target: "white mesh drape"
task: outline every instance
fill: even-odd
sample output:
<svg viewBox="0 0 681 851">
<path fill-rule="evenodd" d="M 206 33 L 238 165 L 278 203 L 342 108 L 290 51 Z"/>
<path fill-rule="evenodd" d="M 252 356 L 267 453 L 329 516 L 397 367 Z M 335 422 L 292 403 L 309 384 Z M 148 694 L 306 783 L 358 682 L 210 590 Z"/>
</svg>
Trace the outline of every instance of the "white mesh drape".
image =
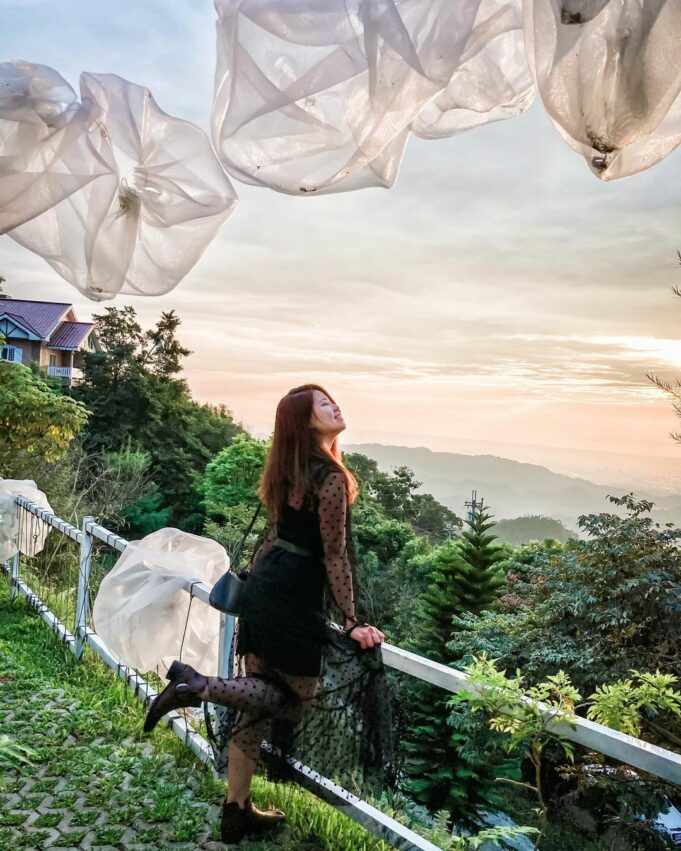
<svg viewBox="0 0 681 851">
<path fill-rule="evenodd" d="M 451 136 L 482 125 L 516 116 L 531 104 L 536 92 L 525 53 L 522 7 L 520 0 L 481 0 L 474 25 L 456 70 L 445 89 L 424 107 L 411 125 L 412 132 L 423 138 L 433 139 Z"/>
<path fill-rule="evenodd" d="M 218 54 L 212 122 L 214 144 L 225 167 L 239 179 L 294 194 L 355 189 L 366 186 L 390 186 L 394 182 L 411 126 L 425 105 L 446 88 L 464 56 L 482 0 L 222 0 L 214 0 L 218 16 Z"/>
<path fill-rule="evenodd" d="M 112 569 L 102 581 L 93 606 L 93 621 L 97 632 L 113 652 L 125 663 L 142 672 L 158 670 L 162 675 L 176 657 L 205 672 L 217 673 L 219 623 L 220 613 L 196 598 L 190 603 L 190 596 L 183 588 L 187 580 L 201 580 L 211 587 L 230 566 L 225 549 L 211 539 L 196 536 L 171 528 L 164 528 L 147 536 L 139 542 L 131 542 Z"/>
<path fill-rule="evenodd" d="M 217 13 L 217 62 L 211 124 L 214 149 L 199 127 L 162 112 L 148 90 L 113 75 L 81 74 L 80 98 L 52 68 L 23 61 L 0 65 L 0 229 L 45 259 L 67 280 L 93 299 L 111 298 L 119 292 L 147 294 L 167 293 L 189 272 L 236 204 L 236 195 L 222 167 L 242 181 L 292 194 L 318 194 L 393 184 L 410 134 L 434 140 L 519 114 L 531 103 L 535 90 L 560 133 L 602 180 L 620 178 L 654 166 L 681 142 L 681 1 L 673 0 L 214 0 Z"/>
<path fill-rule="evenodd" d="M 669 154 L 681 141 L 681 4 L 674 0 L 525 0 L 526 43 L 529 62 L 534 71 L 538 90 L 547 112 L 570 146 L 583 155 L 594 173 L 603 179 L 620 178 L 649 168 Z"/>
<path fill-rule="evenodd" d="M 61 201 L 9 233 L 16 241 L 43 257 L 56 271 L 85 294 L 96 300 L 111 298 L 119 292 L 156 295 L 170 291 L 194 265 L 237 203 L 237 197 L 202 130 L 189 122 L 169 116 L 158 107 L 148 89 L 132 84 L 115 75 L 81 74 L 81 104 L 70 106 L 76 114 L 87 113 L 86 128 L 78 145 L 72 145 L 53 169 L 77 173 L 74 190 Z M 26 133 L 20 126 L 28 150 L 46 129 Z M 97 177 L 86 182 L 81 177 L 95 172 Z M 38 77 L 32 78 L 31 85 L 40 89 Z M 15 205 L 21 207 L 22 197 L 17 193 Z M 53 177 L 46 171 L 43 184 Z M 36 75 L 47 73 L 37 66 Z"/>
<path fill-rule="evenodd" d="M 0 233 L 4 233 L 49 209 L 79 189 L 104 176 L 111 176 L 112 165 L 101 153 L 101 146 L 95 134 L 87 133 L 93 119 L 92 105 L 89 101 L 79 102 L 71 86 L 52 68 L 27 62 L 15 61 L 0 64 Z"/>
<path fill-rule="evenodd" d="M 15 501 L 17 496 L 22 496 L 51 513 L 52 509 L 45 494 L 38 489 L 34 481 L 28 480 L 6 480 L 0 480 L 0 562 L 8 561 L 17 553 L 17 548 L 23 555 L 34 556 L 41 552 L 50 529 L 46 523 L 19 508 Z"/>
</svg>

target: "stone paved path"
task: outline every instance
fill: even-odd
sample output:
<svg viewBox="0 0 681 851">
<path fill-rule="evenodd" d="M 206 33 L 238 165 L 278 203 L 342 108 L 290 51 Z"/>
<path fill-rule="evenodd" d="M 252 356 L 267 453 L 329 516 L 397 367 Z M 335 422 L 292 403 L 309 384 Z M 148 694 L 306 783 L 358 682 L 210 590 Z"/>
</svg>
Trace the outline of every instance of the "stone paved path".
<svg viewBox="0 0 681 851">
<path fill-rule="evenodd" d="M 33 767 L 5 770 L 0 795 L 0 850 L 58 848 L 104 851 L 149 849 L 187 851 L 222 851 L 230 847 L 253 851 L 264 849 L 321 849 L 317 843 L 292 843 L 290 827 L 284 826 L 266 842 L 244 841 L 237 846 L 226 846 L 219 841 L 220 802 L 224 786 L 186 759 L 179 760 L 169 754 L 159 752 L 150 744 L 127 740 L 116 741 L 114 724 L 65 697 L 63 691 L 43 689 L 30 699 L 18 700 L 10 678 L 4 677 L 0 683 L 0 732 L 16 736 L 19 729 L 34 731 L 32 736 L 21 735 L 22 741 L 31 741 L 39 755 Z"/>
<path fill-rule="evenodd" d="M 156 753 L 151 744 L 129 741 L 113 742 L 100 735 L 90 739 L 89 730 L 96 733 L 101 724 L 95 713 L 88 712 L 58 691 L 40 694 L 17 705 L 7 681 L 0 686 L 0 733 L 16 734 L 18 727 L 35 731 L 30 738 L 40 757 L 34 767 L 4 772 L 4 791 L 0 791 L 0 848 L 54 848 L 107 850 L 116 849 L 176 849 L 180 851 L 226 849 L 219 839 L 219 785 L 208 782 L 197 767 L 179 763 L 170 754 Z M 240 849 L 282 848 L 290 838 L 287 827 L 276 835 L 276 842 L 242 842 Z"/>
</svg>

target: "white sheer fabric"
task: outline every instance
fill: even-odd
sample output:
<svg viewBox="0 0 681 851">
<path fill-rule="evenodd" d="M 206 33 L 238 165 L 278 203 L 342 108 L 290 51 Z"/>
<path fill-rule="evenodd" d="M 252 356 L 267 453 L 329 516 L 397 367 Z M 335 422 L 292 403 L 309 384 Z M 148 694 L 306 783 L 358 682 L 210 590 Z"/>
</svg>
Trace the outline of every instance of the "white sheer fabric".
<svg viewBox="0 0 681 851">
<path fill-rule="evenodd" d="M 102 581 L 93 606 L 93 621 L 97 632 L 123 663 L 133 666 L 141 672 L 158 671 L 163 674 L 174 659 L 179 658 L 202 671 L 217 673 L 220 612 L 195 598 L 190 604 L 190 596 L 183 588 L 188 580 L 201 580 L 211 587 L 229 567 L 229 560 L 224 548 L 214 541 L 170 528 L 164 528 L 147 536 L 139 542 L 131 542 L 112 569 Z"/>
<path fill-rule="evenodd" d="M 673 0 L 525 0 L 525 22 L 528 59 L 536 77 L 537 87 L 547 112 L 570 146 L 583 155 L 593 172 L 602 179 L 621 178 L 651 167 L 670 153 L 681 140 L 681 2 Z"/>
<path fill-rule="evenodd" d="M 93 104 L 88 101 L 79 102 L 71 86 L 52 68 L 23 61 L 0 63 L 0 233 L 5 233 L 51 208 L 73 193 L 102 177 L 112 177 L 112 165 L 102 154 L 102 146 L 97 134 L 87 132 L 93 120 Z"/>
<path fill-rule="evenodd" d="M 201 129 L 187 121 L 169 116 L 158 107 L 149 90 L 114 75 L 84 74 L 80 75 L 81 110 L 90 109 L 86 141 L 61 161 L 60 169 L 89 173 L 98 170 L 98 177 L 78 186 L 63 200 L 9 233 L 16 241 L 43 257 L 58 273 L 90 298 L 101 300 L 114 297 L 118 292 L 152 295 L 168 292 L 189 272 L 236 205 L 238 199 L 208 140 Z"/>
<path fill-rule="evenodd" d="M 43 549 L 50 527 L 38 518 L 23 511 L 17 506 L 15 500 L 17 496 L 22 496 L 51 513 L 52 509 L 44 492 L 39 490 L 33 480 L 0 480 L 0 562 L 7 562 L 17 553 L 17 547 L 22 554 L 29 556 L 37 555 Z M 20 511 L 22 516 L 20 523 Z"/>
<path fill-rule="evenodd" d="M 224 0 L 214 0 L 218 16 L 218 53 L 212 121 L 214 145 L 227 170 L 241 180 L 293 194 L 319 193 L 394 184 L 411 125 L 426 104 L 447 87 L 467 48 L 481 0 Z"/>
<path fill-rule="evenodd" d="M 91 299 L 103 300 L 122 292 L 154 295 L 168 292 L 188 273 L 238 201 L 222 166 L 242 181 L 292 194 L 317 194 L 394 184 L 410 133 L 434 140 L 519 114 L 528 107 L 536 90 L 559 132 L 602 180 L 616 179 L 647 169 L 668 155 L 681 142 L 681 2 L 675 0 L 319 0 L 214 0 L 217 13 L 217 63 L 211 125 L 214 148 L 199 127 L 162 112 L 147 89 L 112 75 L 81 74 L 80 99 L 56 70 L 24 61 L 0 64 L 0 230 L 38 254 Z"/>
<path fill-rule="evenodd" d="M 516 116 L 528 108 L 534 99 L 535 88 L 526 57 L 524 42 L 522 0 L 483 0 L 479 6 L 474 27 L 469 37 L 457 68 L 445 89 L 425 106 L 411 125 L 412 132 L 422 138 L 433 139 L 452 136 L 476 127 Z"/>
</svg>

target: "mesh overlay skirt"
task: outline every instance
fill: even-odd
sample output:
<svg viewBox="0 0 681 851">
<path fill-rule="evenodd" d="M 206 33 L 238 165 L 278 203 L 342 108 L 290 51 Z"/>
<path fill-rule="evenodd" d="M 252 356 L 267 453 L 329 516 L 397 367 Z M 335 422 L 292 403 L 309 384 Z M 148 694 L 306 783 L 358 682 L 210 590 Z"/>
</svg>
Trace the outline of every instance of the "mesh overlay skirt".
<svg viewBox="0 0 681 851">
<path fill-rule="evenodd" d="M 392 780 L 391 714 L 387 683 L 379 646 L 363 652 L 357 642 L 345 636 L 330 624 L 325 610 L 324 566 L 312 556 L 302 556 L 275 546 L 253 565 L 247 580 L 236 635 L 236 659 L 240 673 L 244 673 L 247 654 L 257 657 L 268 677 L 287 688 L 291 677 L 319 678 L 313 699 L 304 701 L 300 718 L 293 724 L 281 724 L 274 720 L 269 738 L 273 753 L 267 759 L 273 779 L 291 777 L 286 757 L 291 756 L 323 775 L 355 789 L 381 787 Z M 234 713 L 225 713 L 218 732 L 218 745 L 223 746 L 240 723 Z"/>
</svg>

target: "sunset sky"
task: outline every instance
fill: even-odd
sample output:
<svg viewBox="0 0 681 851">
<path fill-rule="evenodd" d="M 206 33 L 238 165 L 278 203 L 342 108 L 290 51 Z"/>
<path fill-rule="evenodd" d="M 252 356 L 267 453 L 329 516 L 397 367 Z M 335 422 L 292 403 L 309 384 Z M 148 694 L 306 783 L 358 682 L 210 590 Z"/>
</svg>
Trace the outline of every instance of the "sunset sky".
<svg viewBox="0 0 681 851">
<path fill-rule="evenodd" d="M 648 370 L 669 378 L 681 376 L 681 300 L 670 291 L 681 279 L 676 250 L 681 244 L 681 154 L 678 150 L 653 170 L 617 183 L 602 184 L 566 146 L 537 103 L 524 115 L 447 141 L 411 141 L 395 188 L 298 199 L 234 183 L 242 203 L 197 266 L 175 291 L 159 299 L 119 297 L 113 304 L 132 304 L 149 324 L 164 310 L 176 309 L 183 320 L 181 339 L 192 351 L 185 374 L 197 399 L 226 403 L 253 431 L 269 433 L 278 396 L 297 383 L 316 380 L 328 386 L 343 408 L 350 426 L 345 440 L 422 445 L 441 450 L 494 453 L 545 464 L 557 470 L 607 478 L 607 467 L 681 481 L 681 448 L 668 437 L 680 425 L 668 401 L 645 379 Z M 2 58 L 21 58 L 53 66 L 77 88 L 79 71 L 112 72 L 150 87 L 162 109 L 208 127 L 214 58 L 214 14 L 211 0 L 139 0 L 123 2 L 0 0 Z M 42 261 L 6 238 L 0 239 L 0 273 L 7 278 L 6 291 L 17 297 L 72 301 L 81 320 L 104 307 L 85 300 Z"/>
</svg>

